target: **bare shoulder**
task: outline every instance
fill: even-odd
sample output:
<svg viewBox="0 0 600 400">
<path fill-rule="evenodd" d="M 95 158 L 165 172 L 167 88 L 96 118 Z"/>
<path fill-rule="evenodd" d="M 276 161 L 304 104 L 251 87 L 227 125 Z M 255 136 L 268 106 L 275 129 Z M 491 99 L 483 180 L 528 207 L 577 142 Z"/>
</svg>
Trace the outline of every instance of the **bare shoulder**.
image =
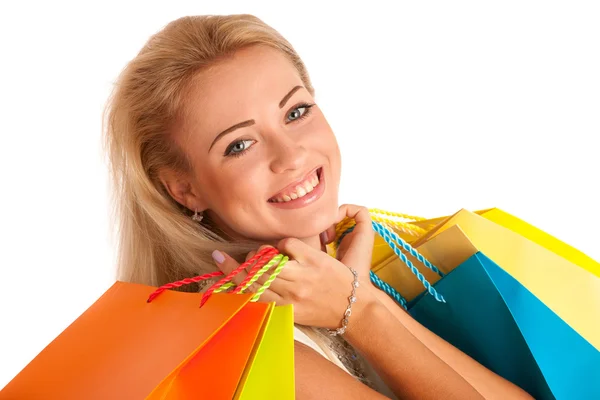
<svg viewBox="0 0 600 400">
<path fill-rule="evenodd" d="M 299 342 L 295 342 L 295 365 L 296 387 L 296 396 L 297 400 L 328 399 L 387 399 L 387 397 L 383 396 L 354 378 L 344 371 L 309 347 Z"/>
</svg>

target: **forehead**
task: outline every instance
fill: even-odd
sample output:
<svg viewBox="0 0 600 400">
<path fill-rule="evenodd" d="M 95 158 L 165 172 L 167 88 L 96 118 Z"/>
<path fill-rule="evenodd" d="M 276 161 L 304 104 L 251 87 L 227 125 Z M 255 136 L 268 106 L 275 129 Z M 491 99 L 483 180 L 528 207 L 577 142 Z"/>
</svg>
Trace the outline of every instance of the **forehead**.
<svg viewBox="0 0 600 400">
<path fill-rule="evenodd" d="M 188 93 L 185 106 L 186 110 L 185 117 L 188 123 L 197 127 L 201 124 L 204 129 L 227 129 L 222 124 L 234 124 L 248 118 L 254 118 L 253 114 L 259 107 L 272 106 L 277 110 L 279 101 L 295 86 L 303 84 L 298 72 L 284 54 L 277 50 L 266 46 L 254 46 L 239 51 L 209 68 L 198 73 L 192 81 Z"/>
</svg>

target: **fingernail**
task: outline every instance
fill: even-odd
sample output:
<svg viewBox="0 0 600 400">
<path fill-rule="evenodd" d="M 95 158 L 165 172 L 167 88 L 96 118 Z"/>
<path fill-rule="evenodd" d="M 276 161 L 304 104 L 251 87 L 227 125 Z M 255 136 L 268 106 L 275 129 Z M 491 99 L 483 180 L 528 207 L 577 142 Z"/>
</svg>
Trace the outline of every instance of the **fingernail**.
<svg viewBox="0 0 600 400">
<path fill-rule="evenodd" d="M 216 263 L 220 264 L 224 262 L 225 261 L 225 257 L 222 253 L 217 250 L 216 250 L 212 252 L 212 257 Z"/>
<path fill-rule="evenodd" d="M 328 236 L 327 231 L 325 231 L 321 233 L 320 236 L 321 243 L 327 243 L 328 241 Z"/>
</svg>

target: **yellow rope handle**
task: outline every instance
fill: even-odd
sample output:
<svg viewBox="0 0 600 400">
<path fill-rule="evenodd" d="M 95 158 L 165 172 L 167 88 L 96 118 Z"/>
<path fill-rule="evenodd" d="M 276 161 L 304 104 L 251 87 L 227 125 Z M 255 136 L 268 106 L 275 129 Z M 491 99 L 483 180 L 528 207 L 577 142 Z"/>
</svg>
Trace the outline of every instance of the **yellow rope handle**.
<svg viewBox="0 0 600 400">
<path fill-rule="evenodd" d="M 376 208 L 371 208 L 373 209 L 369 209 L 369 211 L 371 215 L 376 214 L 382 215 L 390 217 L 401 218 L 410 220 L 415 221 L 421 221 L 426 220 L 426 218 L 405 214 L 394 212 L 384 210 Z"/>
<path fill-rule="evenodd" d="M 349 218 L 344 218 L 341 222 L 337 224 L 336 229 L 336 238 L 338 238 L 344 232 L 351 227 L 355 225 L 355 221 L 354 220 Z"/>
<path fill-rule="evenodd" d="M 396 221 L 390 218 L 378 216 L 379 215 L 371 215 L 371 219 L 374 221 L 383 223 L 389 226 L 395 227 L 399 230 L 412 236 L 418 237 L 428 232 L 422 228 L 406 222 Z"/>
<path fill-rule="evenodd" d="M 369 210 L 372 221 L 379 222 L 412 236 L 417 237 L 421 236 L 427 232 L 427 230 L 408 222 L 398 221 L 392 218 L 400 218 L 415 221 L 423 221 L 425 218 L 413 216 L 405 214 L 387 211 L 375 208 Z M 336 225 L 335 233 L 335 239 L 332 244 L 334 250 L 337 250 L 338 241 L 341 235 L 350 228 L 355 225 L 355 220 L 348 218 L 346 218 Z"/>
</svg>

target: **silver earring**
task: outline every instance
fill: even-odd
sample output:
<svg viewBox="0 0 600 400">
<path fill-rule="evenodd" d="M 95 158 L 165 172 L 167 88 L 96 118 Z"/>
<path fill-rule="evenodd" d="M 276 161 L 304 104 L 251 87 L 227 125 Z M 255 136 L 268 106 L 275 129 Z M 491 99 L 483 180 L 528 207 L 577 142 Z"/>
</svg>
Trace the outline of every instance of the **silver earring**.
<svg viewBox="0 0 600 400">
<path fill-rule="evenodd" d="M 195 209 L 195 212 L 193 216 L 192 215 L 192 220 L 196 221 L 197 222 L 201 222 L 203 220 L 203 216 L 202 212 L 198 213 L 197 209 Z"/>
</svg>

